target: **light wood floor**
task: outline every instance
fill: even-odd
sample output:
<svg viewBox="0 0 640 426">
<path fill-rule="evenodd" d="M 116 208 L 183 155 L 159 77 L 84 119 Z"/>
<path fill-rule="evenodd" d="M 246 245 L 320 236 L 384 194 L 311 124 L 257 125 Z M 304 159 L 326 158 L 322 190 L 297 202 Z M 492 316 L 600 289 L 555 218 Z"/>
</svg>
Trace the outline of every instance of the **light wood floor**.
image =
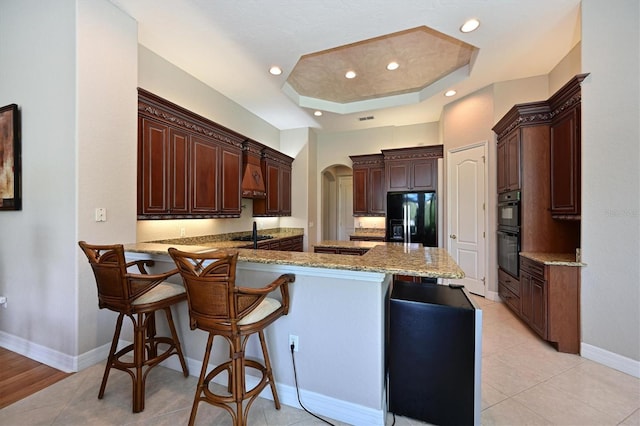
<svg viewBox="0 0 640 426">
<path fill-rule="evenodd" d="M 72 374 L 63 372 L 0 347 L 0 387 L 0 409 L 5 407 L 67 377 Z"/>
</svg>

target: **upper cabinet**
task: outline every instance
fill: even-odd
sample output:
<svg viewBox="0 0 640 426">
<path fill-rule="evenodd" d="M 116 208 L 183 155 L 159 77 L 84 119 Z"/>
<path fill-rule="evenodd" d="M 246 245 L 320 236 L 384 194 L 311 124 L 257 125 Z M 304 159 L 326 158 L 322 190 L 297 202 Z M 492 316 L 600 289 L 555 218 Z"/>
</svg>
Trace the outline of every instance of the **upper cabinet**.
<svg viewBox="0 0 640 426">
<path fill-rule="evenodd" d="M 443 146 L 440 145 L 421 147 L 382 150 L 385 167 L 386 191 L 391 192 L 422 191 L 437 191 L 437 159 L 443 157 Z"/>
<path fill-rule="evenodd" d="M 261 199 L 255 199 L 253 205 L 253 216 L 291 216 L 291 178 L 293 158 L 272 149 L 265 147 L 262 152 L 261 168 L 265 184 L 266 193 L 266 197 Z"/>
<path fill-rule="evenodd" d="M 162 219 L 239 217 L 241 212 L 242 143 L 245 137 L 139 88 L 138 113 L 139 134 L 138 147 L 138 190 L 137 211 L 138 219 Z"/>
<path fill-rule="evenodd" d="M 386 192 L 385 183 L 385 173 L 384 158 L 382 154 L 374 154 L 370 155 L 364 155 L 350 156 L 353 163 L 353 216 L 385 216 L 385 196 Z"/>
<path fill-rule="evenodd" d="M 254 216 L 291 216 L 291 186 L 292 158 L 243 136 L 142 89 L 138 89 L 138 192 L 137 209 L 138 219 L 221 218 L 241 217 L 242 197 L 254 198 Z"/>
<path fill-rule="evenodd" d="M 520 173 L 520 131 L 515 129 L 499 140 L 497 146 L 497 187 L 498 193 L 506 192 L 520 189 L 521 184 Z"/>
<path fill-rule="evenodd" d="M 588 74 L 582 74 L 575 77 L 550 98 L 549 102 L 553 115 L 551 124 L 550 145 L 551 174 L 550 178 L 551 214 L 558 219 L 579 219 L 581 212 L 580 208 L 581 204 L 581 137 L 580 133 L 581 123 L 581 83 Z"/>
</svg>

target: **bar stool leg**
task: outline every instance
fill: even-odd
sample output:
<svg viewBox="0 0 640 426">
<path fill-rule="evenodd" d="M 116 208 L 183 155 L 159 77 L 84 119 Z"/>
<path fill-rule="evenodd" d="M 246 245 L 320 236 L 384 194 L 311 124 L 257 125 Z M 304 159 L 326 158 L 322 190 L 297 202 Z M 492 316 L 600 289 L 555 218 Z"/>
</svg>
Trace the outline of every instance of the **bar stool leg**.
<svg viewBox="0 0 640 426">
<path fill-rule="evenodd" d="M 134 346 L 133 350 L 135 370 L 133 381 L 133 412 L 141 412 L 144 408 L 144 384 L 143 367 L 145 359 L 145 342 L 146 326 L 144 314 L 138 313 L 136 322 L 133 316 L 131 317 L 134 324 Z"/>
<path fill-rule="evenodd" d="M 201 395 L 204 391 L 204 382 L 207 372 L 208 361 L 209 361 L 214 335 L 213 333 L 209 333 L 202 364 L 201 371 L 198 382 L 190 416 L 188 424 L 189 426 L 193 426 L 195 421 L 196 416 L 199 403 L 201 399 Z"/>
<path fill-rule="evenodd" d="M 167 319 L 170 330 L 181 365 L 183 372 L 184 377 L 188 377 L 189 373 L 188 367 L 184 358 L 180 343 L 175 327 L 172 317 L 171 309 L 172 308 L 168 307 L 164 309 Z"/>
<path fill-rule="evenodd" d="M 98 396 L 98 400 L 103 398 L 110 370 L 113 364 L 118 342 L 121 331 L 123 321 L 124 313 L 119 313 L 116 324 L 113 338 L 109 354 L 106 363 L 105 369 Z"/>
<path fill-rule="evenodd" d="M 281 408 L 272 371 L 271 365 L 266 344 L 266 342 L 263 331 L 261 329 L 258 333 L 263 353 L 264 358 L 267 377 L 272 391 L 273 398 L 274 398 L 275 407 L 278 411 Z"/>
</svg>

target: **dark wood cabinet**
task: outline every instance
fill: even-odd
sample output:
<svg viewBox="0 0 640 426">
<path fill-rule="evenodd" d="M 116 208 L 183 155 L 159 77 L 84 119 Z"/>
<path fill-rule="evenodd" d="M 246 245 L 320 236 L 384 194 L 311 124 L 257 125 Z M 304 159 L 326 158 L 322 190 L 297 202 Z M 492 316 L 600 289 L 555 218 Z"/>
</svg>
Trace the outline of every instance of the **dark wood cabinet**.
<svg viewBox="0 0 640 426">
<path fill-rule="evenodd" d="M 303 252 L 303 235 L 297 235 L 295 236 L 280 238 L 273 240 L 266 240 L 258 242 L 257 247 L 259 249 L 268 250 L 291 251 Z M 254 245 L 250 244 L 241 248 L 252 249 Z"/>
<path fill-rule="evenodd" d="M 519 129 L 515 129 L 508 134 L 498 142 L 497 149 L 497 189 L 498 193 L 506 192 L 520 189 L 521 185 L 520 170 L 520 133 Z"/>
<path fill-rule="evenodd" d="M 551 205 L 551 214 L 558 219 L 580 219 L 581 209 L 581 136 L 580 132 L 581 126 L 581 82 L 586 78 L 586 74 L 582 74 L 573 78 L 555 94 L 549 100 L 552 111 L 550 156 L 551 166 L 550 189 Z"/>
<path fill-rule="evenodd" d="M 272 149 L 264 148 L 262 155 L 261 165 L 266 191 L 266 197 L 263 199 L 255 199 L 253 206 L 253 216 L 291 216 L 291 178 L 293 158 Z"/>
<path fill-rule="evenodd" d="M 241 212 L 241 194 L 240 190 L 242 158 L 242 137 L 184 109 L 139 88 L 138 117 L 139 130 L 138 153 L 138 219 L 214 218 L 219 217 L 239 217 Z"/>
<path fill-rule="evenodd" d="M 350 235 L 350 241 L 373 241 L 382 242 L 386 241 L 384 236 L 372 235 L 371 236 L 367 235 Z"/>
<path fill-rule="evenodd" d="M 197 136 L 193 136 L 191 150 L 191 194 L 192 200 L 191 213 L 202 214 L 219 211 L 217 186 L 219 185 L 218 179 L 220 154 L 220 147 L 217 145 Z"/>
<path fill-rule="evenodd" d="M 520 279 L 522 308 L 521 317 L 540 337 L 553 343 L 560 352 L 579 353 L 580 345 L 579 290 L 579 266 L 549 265 L 521 256 L 521 275 Z"/>
<path fill-rule="evenodd" d="M 188 214 L 190 212 L 189 175 L 190 167 L 189 162 L 190 142 L 188 134 L 171 128 L 164 124 L 151 119 L 139 118 L 139 128 L 141 141 L 139 148 L 139 189 L 138 212 L 142 215 Z"/>
<path fill-rule="evenodd" d="M 554 220 L 550 212 L 550 135 L 551 111 L 547 101 L 515 105 L 493 128 L 497 135 L 498 146 L 504 146 L 502 153 L 510 153 L 506 162 L 510 168 L 517 169 L 518 173 L 504 173 L 504 180 L 513 184 L 519 181 L 518 187 L 506 186 L 509 190 L 520 189 L 520 233 L 520 251 L 535 252 L 555 252 L 559 253 L 574 252 L 576 247 L 580 247 L 580 236 L 579 223 Z M 505 169 L 498 167 L 498 173 Z M 496 178 L 500 180 L 500 173 Z"/>
<path fill-rule="evenodd" d="M 351 156 L 353 171 L 353 216 L 385 216 L 385 197 L 386 193 L 384 159 L 382 154 L 373 154 L 371 155 L 365 155 Z"/>
<path fill-rule="evenodd" d="M 500 296 L 514 312 L 521 314 L 521 301 L 520 297 L 521 291 L 520 281 L 501 269 L 498 269 L 498 291 Z"/>
<path fill-rule="evenodd" d="M 382 150 L 384 159 L 386 190 L 390 192 L 423 191 L 437 191 L 437 159 L 443 156 L 443 145 L 437 145 L 435 146 Z"/>
<path fill-rule="evenodd" d="M 345 255 L 354 255 L 359 256 L 363 255 L 370 250 L 367 248 L 360 248 L 352 247 L 354 248 L 342 247 L 334 247 L 314 246 L 314 253 L 336 254 Z"/>
<path fill-rule="evenodd" d="M 219 187 L 220 191 L 220 211 L 224 214 L 234 215 L 241 211 L 241 181 L 242 159 L 242 153 L 236 149 L 231 149 L 225 146 L 222 146 L 220 155 L 221 159 L 220 167 L 222 172 L 220 173 L 221 181 Z"/>
</svg>

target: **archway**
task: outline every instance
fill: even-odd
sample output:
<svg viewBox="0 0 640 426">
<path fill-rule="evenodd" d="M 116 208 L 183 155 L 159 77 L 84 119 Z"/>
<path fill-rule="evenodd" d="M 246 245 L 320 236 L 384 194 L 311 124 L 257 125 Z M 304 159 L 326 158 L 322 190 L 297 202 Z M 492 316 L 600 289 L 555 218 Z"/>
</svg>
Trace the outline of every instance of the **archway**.
<svg viewBox="0 0 640 426">
<path fill-rule="evenodd" d="M 322 226 L 321 237 L 322 240 L 329 240 L 348 239 L 349 232 L 353 229 L 352 192 L 346 188 L 351 188 L 353 171 L 349 166 L 339 165 L 331 165 L 322 171 L 321 202 L 321 222 Z"/>
</svg>

